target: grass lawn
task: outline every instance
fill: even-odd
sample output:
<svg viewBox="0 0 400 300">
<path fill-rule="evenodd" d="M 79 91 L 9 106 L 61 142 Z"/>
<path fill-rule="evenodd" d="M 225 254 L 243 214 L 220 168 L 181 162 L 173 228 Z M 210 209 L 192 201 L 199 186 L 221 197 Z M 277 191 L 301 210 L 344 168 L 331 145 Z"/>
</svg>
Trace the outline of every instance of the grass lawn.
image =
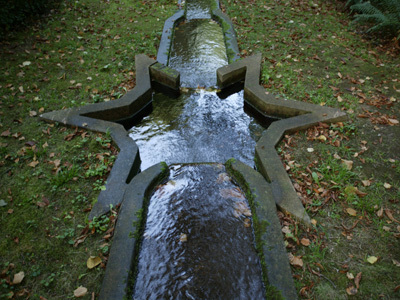
<svg viewBox="0 0 400 300">
<path fill-rule="evenodd" d="M 343 109 L 349 114 L 349 122 L 329 125 L 321 124 L 308 130 L 285 137 L 277 149 L 314 224 L 312 228 L 307 228 L 280 213 L 281 221 L 300 299 L 400 299 L 400 125 L 400 57 L 394 50 L 363 40 L 347 13 L 340 12 L 341 2 L 323 1 L 222 0 L 221 4 L 234 23 L 242 57 L 258 52 L 263 54 L 262 83 L 268 92 L 281 94 L 288 98 Z M 84 0 L 80 1 L 65 1 L 45 19 L 22 31 L 13 33 L 0 43 L 0 270 L 0 298 L 59 299 L 74 298 L 74 292 L 80 285 L 88 289 L 83 299 L 92 299 L 99 291 L 110 247 L 117 209 L 113 207 L 108 215 L 89 223 L 86 217 L 103 186 L 118 150 L 107 135 L 38 122 L 37 115 L 45 112 L 97 102 L 116 100 L 135 85 L 134 55 L 142 53 L 155 57 L 165 20 L 175 12 L 178 3 L 170 1 L 125 1 Z"/>
</svg>

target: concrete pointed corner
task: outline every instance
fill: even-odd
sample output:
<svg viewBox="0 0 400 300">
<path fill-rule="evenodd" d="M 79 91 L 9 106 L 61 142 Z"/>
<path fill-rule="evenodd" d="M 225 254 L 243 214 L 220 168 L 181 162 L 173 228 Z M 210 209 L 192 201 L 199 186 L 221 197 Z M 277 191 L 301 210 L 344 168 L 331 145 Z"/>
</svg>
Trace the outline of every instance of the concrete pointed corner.
<svg viewBox="0 0 400 300">
<path fill-rule="evenodd" d="M 315 125 L 321 122 L 337 122 L 346 120 L 347 117 L 345 113 L 337 109 L 317 105 L 298 101 L 288 100 L 271 93 L 266 93 L 266 91 L 260 84 L 261 65 L 262 57 L 260 53 L 235 62 L 229 65 L 222 67 L 217 70 L 217 80 L 218 86 L 222 89 L 244 81 L 244 94 L 245 104 L 253 109 L 262 116 L 269 117 L 281 118 L 281 120 L 272 123 L 256 144 L 255 157 L 257 168 L 267 181 L 271 183 L 273 195 L 276 203 L 280 209 L 308 225 L 310 225 L 310 219 L 304 208 L 300 199 L 297 194 L 287 173 L 282 164 L 279 156 L 276 151 L 275 147 L 286 133 L 302 130 Z"/>
<path fill-rule="evenodd" d="M 122 97 L 114 101 L 92 104 L 81 107 L 50 112 L 41 115 L 40 120 L 53 123 L 57 122 L 70 127 L 77 127 L 98 132 L 109 133 L 114 142 L 116 143 L 120 151 L 108 178 L 107 177 L 106 189 L 100 192 L 98 199 L 89 215 L 89 219 L 99 216 L 109 211 L 110 205 L 115 206 L 121 203 L 126 189 L 130 181 L 140 170 L 140 162 L 139 149 L 135 142 L 130 138 L 128 132 L 122 124 L 127 125 L 133 120 L 137 120 L 141 118 L 151 110 L 152 104 L 152 85 L 155 84 L 166 86 L 171 89 L 179 90 L 179 72 L 164 66 L 156 61 L 142 54 L 135 56 L 136 74 L 136 86 Z"/>
</svg>

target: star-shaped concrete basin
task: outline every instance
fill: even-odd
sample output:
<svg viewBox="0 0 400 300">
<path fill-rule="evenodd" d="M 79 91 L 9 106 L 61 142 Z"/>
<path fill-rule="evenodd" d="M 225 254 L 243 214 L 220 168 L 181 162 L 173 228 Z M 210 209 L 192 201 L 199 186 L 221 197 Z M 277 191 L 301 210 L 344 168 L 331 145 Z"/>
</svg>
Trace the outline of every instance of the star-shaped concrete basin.
<svg viewBox="0 0 400 300">
<path fill-rule="evenodd" d="M 275 201 L 278 206 L 282 210 L 307 224 L 310 224 L 310 219 L 305 210 L 277 153 L 275 148 L 284 135 L 284 134 L 304 129 L 322 122 L 337 122 L 345 120 L 347 117 L 345 113 L 339 110 L 327 107 L 296 101 L 283 99 L 266 91 L 260 84 L 261 58 L 261 53 L 235 62 L 217 70 L 218 87 L 224 88 L 239 82 L 244 81 L 244 96 L 246 103 L 261 114 L 272 117 L 278 117 L 282 119 L 271 124 L 268 129 L 264 131 L 262 136 L 256 145 L 255 154 L 256 165 L 259 171 L 271 185 Z"/>
<path fill-rule="evenodd" d="M 94 217 L 99 216 L 109 211 L 111 205 L 115 206 L 121 203 L 126 189 L 130 181 L 140 171 L 140 159 L 138 145 L 129 137 L 125 127 L 120 124 L 130 120 L 139 119 L 144 116 L 144 111 L 151 109 L 152 95 L 152 85 L 162 85 L 169 89 L 179 90 L 180 81 L 180 77 L 178 72 L 167 67 L 150 58 L 145 55 L 136 55 L 135 59 L 136 71 L 136 87 L 130 91 L 118 100 L 107 102 L 93 104 L 82 107 L 62 110 L 46 113 L 40 116 L 41 119 L 49 122 L 57 122 L 67 126 L 78 127 L 94 131 L 106 133 L 110 133 L 112 139 L 116 143 L 120 150 L 119 154 L 115 162 L 107 181 L 105 190 L 100 192 L 97 203 L 94 206 L 89 216 L 90 220 Z"/>
</svg>

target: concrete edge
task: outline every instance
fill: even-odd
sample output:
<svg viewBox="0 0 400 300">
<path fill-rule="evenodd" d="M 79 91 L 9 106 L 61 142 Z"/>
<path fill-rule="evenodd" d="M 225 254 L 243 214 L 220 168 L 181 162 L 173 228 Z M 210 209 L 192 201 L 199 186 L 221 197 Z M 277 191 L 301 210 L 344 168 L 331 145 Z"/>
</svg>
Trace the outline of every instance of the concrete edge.
<svg viewBox="0 0 400 300">
<path fill-rule="evenodd" d="M 147 209 L 148 201 L 156 185 L 158 184 L 168 175 L 169 171 L 165 164 L 159 163 L 139 174 L 132 180 L 124 194 L 123 200 L 118 217 L 110 253 L 98 300 L 119 300 L 128 299 L 127 293 L 131 286 L 131 272 L 138 254 L 140 240 L 134 235 L 144 227 L 145 217 L 143 220 L 143 215 L 139 216 L 140 213 L 144 214 Z"/>
<path fill-rule="evenodd" d="M 167 19 L 164 24 L 162 35 L 159 47 L 157 54 L 157 61 L 165 65 L 168 65 L 169 57 L 169 55 L 172 43 L 173 35 L 173 31 L 176 23 L 183 19 L 185 14 L 185 13 L 184 9 L 180 9 L 182 10 L 177 11 L 174 15 Z"/>
<path fill-rule="evenodd" d="M 272 285 L 274 288 L 267 289 L 267 299 L 278 299 L 282 297 L 285 299 L 297 299 L 297 292 L 295 288 L 287 252 L 285 248 L 279 219 L 277 215 L 276 206 L 270 184 L 266 182 L 263 176 L 249 166 L 239 161 L 231 160 L 226 163 L 228 171 L 245 192 L 253 211 L 253 221 L 256 238 L 257 249 L 262 252 L 262 258 L 265 263 L 263 266 L 263 273 L 266 273 L 267 284 Z"/>
<path fill-rule="evenodd" d="M 130 139 L 128 133 L 122 125 L 115 123 L 119 119 L 124 115 L 138 113 L 152 103 L 152 88 L 150 74 L 150 68 L 156 61 L 144 55 L 136 55 L 135 58 L 137 79 L 135 88 L 119 99 L 114 101 L 102 103 L 93 104 L 82 107 L 56 111 L 43 114 L 38 119 L 52 123 L 57 122 L 67 126 L 76 127 L 104 133 L 110 133 L 111 137 L 121 150 L 107 179 L 106 190 L 100 192 L 98 199 L 89 215 L 89 219 L 99 216 L 109 211 L 110 205 L 116 206 L 122 202 L 124 193 L 130 179 L 140 171 L 140 159 L 138 147 L 134 141 Z"/>
<path fill-rule="evenodd" d="M 261 54 L 254 55 L 237 61 L 229 65 L 221 67 L 217 71 L 217 82 L 219 87 L 223 89 L 240 82 L 244 81 L 244 97 L 246 102 L 262 115 L 267 115 L 273 117 L 286 118 L 272 123 L 268 129 L 264 131 L 262 138 L 257 142 L 255 157 L 257 167 L 262 175 L 272 184 L 272 188 L 277 205 L 285 212 L 290 214 L 307 225 L 311 225 L 309 216 L 306 212 L 276 151 L 275 147 L 286 133 L 302 130 L 315 125 L 321 122 L 334 122 L 345 121 L 347 118 L 347 114 L 337 109 L 291 100 L 282 99 L 281 97 L 266 92 L 264 88 L 259 84 L 262 58 Z"/>
<path fill-rule="evenodd" d="M 226 49 L 229 63 L 232 63 L 240 59 L 239 49 L 237 41 L 236 33 L 232 22 L 228 16 L 220 10 L 219 2 L 217 0 L 217 8 L 212 10 L 211 14 L 213 20 L 217 21 L 220 25 L 223 31 Z"/>
</svg>

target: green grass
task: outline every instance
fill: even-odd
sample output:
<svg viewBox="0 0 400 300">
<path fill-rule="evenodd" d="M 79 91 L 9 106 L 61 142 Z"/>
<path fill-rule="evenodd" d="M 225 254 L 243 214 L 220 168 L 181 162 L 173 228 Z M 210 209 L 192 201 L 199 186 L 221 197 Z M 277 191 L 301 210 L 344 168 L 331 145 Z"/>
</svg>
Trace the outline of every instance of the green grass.
<svg viewBox="0 0 400 300">
<path fill-rule="evenodd" d="M 115 211 L 89 224 L 86 220 L 88 211 L 102 188 L 118 152 L 108 135 L 82 131 L 39 122 L 35 114 L 119 98 L 135 85 L 134 55 L 142 53 L 155 57 L 164 21 L 175 12 L 176 3 L 169 1 L 106 1 L 85 0 L 63 2 L 60 8 L 30 28 L 11 33 L 0 45 L 0 140 L 0 202 L 7 204 L 0 207 L 0 270 L 6 275 L 0 277 L 0 299 L 27 289 L 31 299 L 60 299 L 73 298 L 73 291 L 81 285 L 88 288 L 87 300 L 99 292 L 104 270 L 103 265 L 89 270 L 85 263 L 91 255 L 100 256 L 105 264 L 111 241 L 104 237 L 113 225 Z M 268 91 L 281 94 L 288 98 L 343 109 L 349 113 L 349 122 L 325 128 L 316 127 L 304 133 L 285 138 L 280 146 L 283 162 L 295 161 L 289 172 L 293 182 L 297 183 L 309 215 L 318 222 L 312 229 L 307 229 L 287 218 L 281 219 L 291 225 L 293 237 L 288 237 L 288 251 L 303 258 L 304 268 L 293 270 L 300 297 L 319 299 L 347 299 L 346 288 L 353 283 L 345 274 L 363 272 L 360 287 L 353 299 L 397 299 L 400 295 L 394 289 L 399 284 L 400 268 L 392 264 L 392 259 L 400 259 L 397 224 L 384 215 L 378 218 L 377 213 L 381 207 L 392 211 L 393 217 L 400 221 L 399 207 L 400 189 L 399 126 L 376 124 L 376 120 L 357 118 L 364 109 L 399 118 L 400 60 L 397 54 L 364 40 L 354 32 L 349 15 L 337 11 L 334 1 L 223 0 L 222 4 L 235 25 L 242 56 L 261 51 L 263 58 L 261 83 Z M 332 157 L 336 153 L 343 159 L 355 161 L 352 170 L 345 169 L 339 160 Z M 91 230 L 85 241 L 76 247 L 72 246 L 85 228 Z M 25 271 L 25 277 L 21 284 L 10 286 L 14 274 Z M 368 196 L 344 192 L 347 186 L 355 187 Z M 365 261 L 369 254 L 380 258 L 373 266 Z M 296 243 L 306 236 L 312 243 L 307 247 Z M 356 210 L 357 217 L 350 216 L 345 210 L 350 207 Z M 327 141 L 314 139 L 322 133 L 327 135 Z M 364 187 L 361 180 L 371 180 L 371 185 Z M 381 107 L 366 105 L 374 101 L 381 103 Z M 360 154 L 364 141 L 368 150 Z M 385 182 L 391 184 L 390 190 L 384 187 Z M 307 153 L 306 148 L 313 148 L 315 152 Z M 311 269 L 325 276 L 314 275 Z"/>
<path fill-rule="evenodd" d="M 254 0 L 245 2 L 237 0 L 224 0 L 224 9 L 234 22 L 242 57 L 261 51 L 263 59 L 261 83 L 269 92 L 283 95 L 290 99 L 334 107 L 348 112 L 349 121 L 343 124 L 333 124 L 327 127 L 317 126 L 303 133 L 285 137 L 278 150 L 299 193 L 311 218 L 317 223 L 310 230 L 281 215 L 282 222 L 290 225 L 292 236 L 286 236 L 287 249 L 294 255 L 303 257 L 304 268 L 293 268 L 294 275 L 300 298 L 309 299 L 396 299 L 400 297 L 399 291 L 395 291 L 400 275 L 400 268 L 395 266 L 391 260 L 399 256 L 397 223 L 390 220 L 384 213 L 380 218 L 377 214 L 380 208 L 390 209 L 395 219 L 400 220 L 399 201 L 400 182 L 399 171 L 399 125 L 376 124 L 380 120 L 356 117 L 366 110 L 400 119 L 398 102 L 400 98 L 400 61 L 397 50 L 374 45 L 355 33 L 356 27 L 351 24 L 351 17 L 337 10 L 336 1 L 269 1 Z M 346 276 L 346 272 L 363 273 L 357 293 L 353 296 L 347 295 L 346 288 L 356 284 Z M 372 265 L 365 261 L 368 255 L 379 257 L 378 262 Z M 349 171 L 341 160 L 353 161 L 353 167 Z M 299 242 L 303 237 L 310 240 L 310 246 L 304 246 Z M 349 207 L 356 211 L 355 217 L 346 212 Z M 364 186 L 363 181 L 370 180 L 370 186 Z M 389 190 L 383 186 L 387 182 L 392 186 Z M 326 141 L 317 138 L 325 134 Z M 315 150 L 311 153 L 307 151 L 308 147 Z"/>
<path fill-rule="evenodd" d="M 108 135 L 75 130 L 38 121 L 37 114 L 65 108 L 80 106 L 94 102 L 111 101 L 120 97 L 135 85 L 135 54 L 144 53 L 155 58 L 164 21 L 175 12 L 176 3 L 168 1 L 104 1 L 84 0 L 80 1 L 63 1 L 58 10 L 40 20 L 33 26 L 18 32 L 11 32 L 0 45 L 0 132 L 11 132 L 0 137 L 1 198 L 7 205 L 0 207 L 0 225 L 2 233 L 0 240 L 0 272 L 5 270 L 6 276 L 0 278 L 0 299 L 5 299 L 12 293 L 22 293 L 26 288 L 25 298 L 29 294 L 31 299 L 60 299 L 73 298 L 73 291 L 81 285 L 89 290 L 84 299 L 90 299 L 99 292 L 110 243 L 106 231 L 113 226 L 113 213 L 88 223 L 87 215 L 104 184 L 118 152 Z M 100 256 L 104 264 L 93 269 L 87 269 L 86 262 L 90 255 Z M 22 271 L 26 274 L 21 284 L 11 286 L 14 274 Z M 86 227 L 89 234 L 84 242 L 75 247 L 74 243 Z"/>
</svg>

